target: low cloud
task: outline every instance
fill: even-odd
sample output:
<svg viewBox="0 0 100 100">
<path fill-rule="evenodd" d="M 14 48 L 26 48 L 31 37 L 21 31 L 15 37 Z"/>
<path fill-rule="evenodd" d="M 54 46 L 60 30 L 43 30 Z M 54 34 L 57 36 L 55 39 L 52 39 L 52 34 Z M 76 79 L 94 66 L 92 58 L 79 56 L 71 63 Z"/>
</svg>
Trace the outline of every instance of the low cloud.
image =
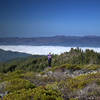
<svg viewBox="0 0 100 100">
<path fill-rule="evenodd" d="M 13 51 L 21 52 L 35 55 L 46 55 L 50 52 L 53 54 L 59 54 L 63 53 L 67 51 L 67 52 L 70 51 L 70 50 L 72 47 L 56 46 L 29 46 L 25 45 L 27 46 L 23 45 L 25 46 L 21 45 L 19 45 L 15 46 L 17 45 L 9 46 L 2 45 L 1 47 L 0 45 L 0 49 L 2 49 L 8 51 L 8 50 Z M 100 48 L 86 47 L 80 47 L 84 52 L 86 49 L 90 49 L 96 51 L 96 52 L 100 52 Z M 75 48 L 74 46 L 73 48 Z"/>
</svg>

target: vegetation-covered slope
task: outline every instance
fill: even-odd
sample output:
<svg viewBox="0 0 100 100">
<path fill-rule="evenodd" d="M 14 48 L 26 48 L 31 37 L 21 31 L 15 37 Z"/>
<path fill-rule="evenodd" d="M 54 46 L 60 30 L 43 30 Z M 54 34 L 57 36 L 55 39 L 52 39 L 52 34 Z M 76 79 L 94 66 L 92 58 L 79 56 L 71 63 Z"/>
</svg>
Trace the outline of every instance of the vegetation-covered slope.
<svg viewBox="0 0 100 100">
<path fill-rule="evenodd" d="M 7 51 L 0 49 L 0 62 L 3 62 L 8 61 L 14 59 L 25 57 L 31 56 L 31 54 L 21 53 L 17 52 Z"/>
<path fill-rule="evenodd" d="M 38 72 L 33 72 L 27 71 L 29 72 L 23 71 L 17 71 L 5 73 L 1 73 L 0 76 L 0 94 L 2 98 L 3 96 L 3 100 L 90 100 L 88 99 L 92 100 L 91 98 L 95 99 L 93 100 L 98 100 L 98 99 L 100 95 L 100 66 L 92 65 L 87 67 L 87 65 L 85 66 L 80 66 L 81 69 L 80 70 L 81 72 L 79 73 L 78 65 L 77 67 L 74 65 L 65 65 L 67 66 L 62 65 L 62 66 L 51 68 L 46 68 L 43 72 L 37 73 Z M 96 67 L 97 67 L 97 69 L 90 69 Z M 72 71 L 71 69 L 76 69 Z M 89 69 L 85 69 L 86 68 L 87 68 Z M 83 73 L 82 71 L 83 70 Z"/>
<path fill-rule="evenodd" d="M 48 68 L 47 59 L 47 57 L 45 56 L 36 58 L 32 57 L 28 57 L 27 59 L 14 60 L 10 62 L 4 63 L 0 65 L 0 72 L 1 70 L 0 77 L 0 92 L 1 100 L 2 100 L 3 97 L 3 100 L 99 100 L 100 98 L 100 54 L 95 52 L 91 50 L 86 50 L 84 53 L 82 50 L 78 49 L 71 49 L 71 51 L 70 52 L 66 52 L 60 55 L 53 55 L 52 64 L 52 68 Z"/>
<path fill-rule="evenodd" d="M 100 53 L 97 53 L 92 50 L 87 50 L 84 52 L 80 49 L 79 48 L 75 49 L 72 48 L 70 51 L 71 52 L 66 52 L 60 55 L 53 55 L 52 60 L 52 66 L 58 66 L 64 64 L 84 64 L 82 65 L 87 64 L 96 64 L 96 65 L 100 64 Z M 0 72 L 5 72 L 17 70 L 19 69 L 29 71 L 40 71 L 44 70 L 44 68 L 48 67 L 48 63 L 47 58 L 46 56 L 35 57 L 37 56 L 33 56 L 29 57 L 25 58 L 27 59 L 21 58 L 23 59 L 13 60 L 6 63 L 1 63 L 0 66 Z"/>
</svg>

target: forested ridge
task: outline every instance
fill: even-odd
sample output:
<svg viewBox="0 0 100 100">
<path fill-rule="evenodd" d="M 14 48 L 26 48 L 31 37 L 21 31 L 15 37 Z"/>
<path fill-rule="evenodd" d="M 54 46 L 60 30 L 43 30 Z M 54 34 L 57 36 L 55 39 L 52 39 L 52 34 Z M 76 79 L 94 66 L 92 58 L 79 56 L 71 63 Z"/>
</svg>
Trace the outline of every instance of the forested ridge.
<svg viewBox="0 0 100 100">
<path fill-rule="evenodd" d="M 8 51 L 0 49 L 0 62 L 4 62 L 9 61 L 15 59 L 26 57 L 31 56 L 31 54 L 24 53 L 11 51 Z"/>
<path fill-rule="evenodd" d="M 80 65 L 84 64 L 82 65 L 87 64 L 94 64 L 99 65 L 100 63 L 100 53 L 95 52 L 92 50 L 87 49 L 87 50 L 83 52 L 81 49 L 77 48 L 76 49 L 70 48 L 72 49 L 68 52 L 63 53 L 60 55 L 52 55 L 52 64 L 53 68 L 55 66 L 59 66 L 63 64 L 82 64 Z M 44 69 L 44 68 L 48 67 L 48 65 L 47 56 L 30 56 L 30 57 L 18 59 L 12 60 L 5 63 L 0 63 L 0 72 L 7 72 L 17 70 L 19 69 L 29 71 L 43 71 Z"/>
</svg>

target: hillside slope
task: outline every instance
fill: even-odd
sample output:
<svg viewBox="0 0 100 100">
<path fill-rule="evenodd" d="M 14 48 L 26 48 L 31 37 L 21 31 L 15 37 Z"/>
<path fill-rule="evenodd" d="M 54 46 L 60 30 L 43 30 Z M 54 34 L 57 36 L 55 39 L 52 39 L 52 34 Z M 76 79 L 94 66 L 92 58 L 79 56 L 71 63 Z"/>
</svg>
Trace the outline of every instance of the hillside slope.
<svg viewBox="0 0 100 100">
<path fill-rule="evenodd" d="M 100 98 L 100 66 L 94 65 L 87 65 L 83 66 L 77 65 L 71 65 L 65 64 L 67 65 L 63 65 L 56 67 L 51 68 L 47 68 L 42 72 L 38 73 L 29 71 L 27 72 L 19 70 L 17 71 L 6 73 L 1 73 L 0 76 L 0 95 L 2 99 L 0 99 L 1 100 L 34 100 L 32 99 L 39 100 L 99 100 Z"/>
<path fill-rule="evenodd" d="M 90 64 L 88 65 L 94 64 L 99 65 L 100 63 L 100 53 L 95 52 L 92 50 L 88 50 L 88 49 L 84 52 L 80 49 L 79 48 L 75 49 L 72 48 L 69 52 L 62 53 L 61 55 L 52 55 L 52 66 L 59 66 L 63 64 L 77 64 L 83 65 L 86 64 L 84 65 L 88 64 L 86 65 Z M 47 56 L 29 56 L 31 57 L 26 57 L 25 59 L 23 58 L 14 60 L 4 63 L 0 63 L 0 72 L 6 72 L 18 69 L 22 70 L 31 71 L 43 71 L 48 65 Z"/>
<path fill-rule="evenodd" d="M 18 52 L 7 51 L 0 49 L 0 62 L 4 62 L 10 60 L 18 58 L 31 56 L 31 54 L 22 53 Z"/>
<path fill-rule="evenodd" d="M 87 50 L 84 52 L 80 49 L 79 48 L 75 49 L 71 48 L 70 52 L 66 52 L 60 55 L 52 55 L 52 67 L 50 68 L 48 68 L 47 56 L 33 56 L 21 59 L 9 61 L 10 62 L 2 63 L 0 65 L 0 100 L 48 100 L 99 100 L 100 98 L 100 54 L 95 52 L 92 50 Z"/>
</svg>

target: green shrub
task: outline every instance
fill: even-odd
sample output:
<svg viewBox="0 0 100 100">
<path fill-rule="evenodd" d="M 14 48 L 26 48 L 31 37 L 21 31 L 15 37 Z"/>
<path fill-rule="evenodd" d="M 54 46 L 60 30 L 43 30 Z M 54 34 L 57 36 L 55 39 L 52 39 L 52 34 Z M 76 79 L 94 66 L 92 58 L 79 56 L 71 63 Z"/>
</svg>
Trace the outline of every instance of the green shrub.
<svg viewBox="0 0 100 100">
<path fill-rule="evenodd" d="M 80 100 L 77 98 L 71 98 L 68 100 Z"/>
<path fill-rule="evenodd" d="M 3 100 L 62 100 L 64 99 L 60 96 L 62 96 L 61 93 L 55 90 L 49 89 L 45 87 L 38 87 L 36 88 L 27 90 L 25 89 L 19 90 L 9 94 L 5 96 L 4 96 Z"/>
<path fill-rule="evenodd" d="M 6 88 L 6 90 L 10 92 L 16 91 L 21 89 L 25 89 L 34 88 L 36 86 L 34 84 L 30 83 L 30 81 L 18 78 L 14 79 L 7 81 L 6 85 L 7 83 Z"/>
</svg>

